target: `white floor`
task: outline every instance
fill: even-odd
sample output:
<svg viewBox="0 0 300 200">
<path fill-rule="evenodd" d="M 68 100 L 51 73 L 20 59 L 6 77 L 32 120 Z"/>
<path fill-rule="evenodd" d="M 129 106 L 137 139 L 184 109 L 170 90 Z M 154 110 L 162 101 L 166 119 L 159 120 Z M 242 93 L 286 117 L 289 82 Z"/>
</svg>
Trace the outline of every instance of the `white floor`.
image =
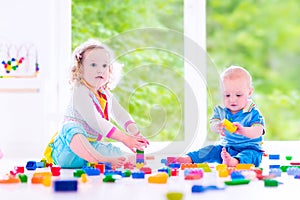
<svg viewBox="0 0 300 200">
<path fill-rule="evenodd" d="M 70 199 L 74 200 L 81 199 L 108 199 L 112 200 L 117 199 L 155 200 L 166 199 L 166 194 L 173 191 L 182 192 L 184 195 L 184 199 L 218 199 L 227 200 L 237 199 L 241 200 L 268 199 L 286 199 L 288 194 L 298 198 L 300 195 L 300 179 L 295 179 L 285 173 L 276 179 L 283 183 L 277 187 L 264 187 L 263 181 L 253 180 L 248 185 L 228 186 L 223 190 L 217 191 L 208 191 L 196 194 L 191 192 L 191 187 L 196 184 L 201 185 L 223 185 L 223 179 L 217 178 L 214 173 L 205 173 L 204 178 L 196 181 L 187 181 L 183 179 L 183 172 L 177 177 L 169 177 L 167 184 L 149 184 L 146 178 L 141 180 L 129 178 L 125 178 L 118 180 L 114 183 L 102 183 L 103 175 L 99 176 L 89 177 L 89 181 L 86 183 L 79 182 L 79 187 L 77 192 L 58 193 L 54 191 L 52 186 L 48 187 L 41 185 L 36 185 L 29 182 L 24 184 L 19 183 L 10 185 L 0 184 L 0 198 L 9 200 L 26 199 L 34 199 L 53 200 Z M 265 169 L 264 173 L 268 173 L 268 164 L 275 164 L 286 165 L 290 163 L 285 160 L 286 155 L 294 156 L 292 162 L 300 162 L 300 142 L 269 142 L 265 144 L 266 153 L 271 154 L 280 154 L 282 160 L 276 161 L 271 161 L 265 156 L 262 165 Z M 14 166 L 25 166 L 28 160 L 24 159 L 12 159 L 3 157 L 0 161 L 0 173 L 3 175 L 13 169 Z M 155 161 L 148 161 L 148 166 L 155 170 L 160 164 L 160 159 L 166 156 L 157 156 Z M 63 179 L 73 179 L 73 170 L 62 170 L 62 175 L 58 178 Z M 26 171 L 25 173 L 30 177 L 34 171 Z"/>
</svg>

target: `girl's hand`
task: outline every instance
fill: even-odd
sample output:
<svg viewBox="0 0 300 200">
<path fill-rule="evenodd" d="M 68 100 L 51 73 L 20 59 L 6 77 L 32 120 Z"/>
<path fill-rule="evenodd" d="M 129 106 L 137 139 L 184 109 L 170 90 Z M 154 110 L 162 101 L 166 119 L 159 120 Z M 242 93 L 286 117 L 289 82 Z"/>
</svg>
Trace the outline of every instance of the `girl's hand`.
<svg viewBox="0 0 300 200">
<path fill-rule="evenodd" d="M 132 152 L 136 153 L 136 149 L 142 150 L 147 147 L 148 143 L 149 143 L 148 140 L 146 140 L 143 136 L 139 135 L 135 136 L 136 135 L 126 135 L 127 138 L 123 141 L 124 145 L 126 145 Z"/>
</svg>

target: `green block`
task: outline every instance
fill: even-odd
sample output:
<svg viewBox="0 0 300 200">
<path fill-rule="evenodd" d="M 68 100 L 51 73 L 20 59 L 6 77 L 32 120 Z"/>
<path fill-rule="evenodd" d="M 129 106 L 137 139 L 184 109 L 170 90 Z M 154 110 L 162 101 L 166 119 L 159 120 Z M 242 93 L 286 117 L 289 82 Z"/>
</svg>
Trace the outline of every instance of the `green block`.
<svg viewBox="0 0 300 200">
<path fill-rule="evenodd" d="M 103 177 L 103 182 L 115 182 L 115 179 L 111 176 L 113 175 L 107 175 L 107 177 L 106 175 L 104 179 Z"/>
<path fill-rule="evenodd" d="M 265 179 L 264 182 L 264 186 L 267 187 L 277 187 L 278 185 L 278 181 L 277 180 Z"/>
</svg>

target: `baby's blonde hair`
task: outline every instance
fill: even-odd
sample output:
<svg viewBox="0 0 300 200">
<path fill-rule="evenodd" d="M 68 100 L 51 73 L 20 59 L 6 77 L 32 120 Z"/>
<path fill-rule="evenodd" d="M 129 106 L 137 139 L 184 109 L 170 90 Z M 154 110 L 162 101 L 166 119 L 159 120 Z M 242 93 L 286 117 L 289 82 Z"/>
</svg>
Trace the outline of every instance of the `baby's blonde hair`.
<svg viewBox="0 0 300 200">
<path fill-rule="evenodd" d="M 111 89 L 115 88 L 119 81 L 121 77 L 121 74 L 123 65 L 119 63 L 114 60 L 114 55 L 110 48 L 107 45 L 103 44 L 97 40 L 93 39 L 90 39 L 80 45 L 73 51 L 72 58 L 72 65 L 70 82 L 71 84 L 80 83 L 82 78 L 82 61 L 84 58 L 83 56 L 86 51 L 94 48 L 98 48 L 103 49 L 107 52 L 109 59 L 109 71 L 110 73 L 108 82 L 105 87 L 104 89 Z"/>
<path fill-rule="evenodd" d="M 249 87 L 252 87 L 252 77 L 248 71 L 244 68 L 240 66 L 231 65 L 231 66 L 224 70 L 221 75 L 220 78 L 221 78 L 221 82 L 223 82 L 225 78 L 232 79 L 241 78 L 246 79 L 249 83 Z"/>
</svg>

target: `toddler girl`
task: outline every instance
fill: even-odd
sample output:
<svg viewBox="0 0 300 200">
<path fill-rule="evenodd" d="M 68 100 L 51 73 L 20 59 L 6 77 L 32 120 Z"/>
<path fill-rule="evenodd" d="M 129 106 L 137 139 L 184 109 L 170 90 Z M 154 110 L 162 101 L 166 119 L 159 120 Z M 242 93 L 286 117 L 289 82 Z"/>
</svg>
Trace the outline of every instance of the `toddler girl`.
<svg viewBox="0 0 300 200">
<path fill-rule="evenodd" d="M 109 48 L 95 40 L 89 40 L 75 49 L 73 53 L 73 58 L 74 62 L 71 73 L 71 83 L 73 84 L 71 96 L 69 103 L 66 109 L 60 129 L 54 136 L 48 145 L 45 152 L 45 156 L 48 162 L 51 162 L 64 168 L 78 168 L 83 166 L 88 162 L 109 162 L 116 167 L 121 167 L 125 164 L 126 159 L 118 147 L 100 142 L 103 137 L 111 138 L 121 142 L 134 152 L 138 149 L 142 150 L 149 144 L 148 140 L 141 135 L 135 123 L 131 117 L 121 106 L 110 91 L 115 85 L 118 78 L 116 73 L 118 66 L 120 69 L 120 64 L 112 63 L 113 59 L 113 55 Z M 111 117 L 121 127 L 128 133 L 121 132 L 114 124 L 110 122 Z"/>
</svg>

